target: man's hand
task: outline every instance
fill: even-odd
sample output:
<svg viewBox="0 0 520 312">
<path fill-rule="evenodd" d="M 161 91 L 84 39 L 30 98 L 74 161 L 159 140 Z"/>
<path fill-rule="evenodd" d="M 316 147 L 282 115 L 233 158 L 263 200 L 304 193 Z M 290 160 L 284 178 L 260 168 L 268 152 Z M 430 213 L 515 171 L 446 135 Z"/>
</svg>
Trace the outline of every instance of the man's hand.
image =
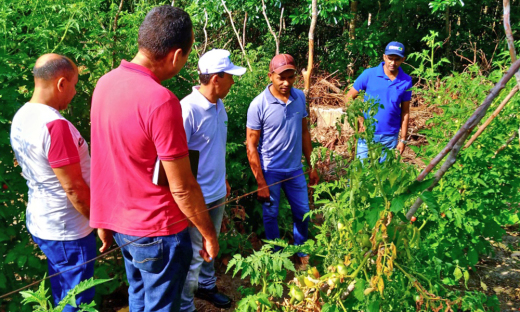
<svg viewBox="0 0 520 312">
<path fill-rule="evenodd" d="M 219 247 L 218 240 L 213 242 L 206 240 L 203 236 L 203 248 L 199 251 L 199 255 L 207 262 L 210 262 L 217 257 L 219 251 Z"/>
<path fill-rule="evenodd" d="M 227 179 L 226 180 L 226 198 L 230 196 L 231 187 L 230 186 Z"/>
<path fill-rule="evenodd" d="M 102 243 L 102 245 L 100 249 L 98 250 L 102 253 L 108 250 L 112 244 L 113 242 L 113 231 L 105 229 L 100 229 L 102 228 L 98 229 L 98 235 Z"/>
<path fill-rule="evenodd" d="M 399 142 L 396 148 L 399 152 L 401 156 L 402 155 L 404 151 L 405 147 L 405 144 L 403 142 Z"/>
<path fill-rule="evenodd" d="M 270 200 L 270 196 L 269 187 L 268 189 L 267 185 L 259 185 L 258 188 L 257 197 L 259 202 L 263 203 L 265 202 L 269 202 Z"/>
<path fill-rule="evenodd" d="M 309 173 L 309 185 L 314 186 L 312 185 L 317 185 L 319 181 L 319 176 L 316 168 L 313 168 Z"/>
</svg>

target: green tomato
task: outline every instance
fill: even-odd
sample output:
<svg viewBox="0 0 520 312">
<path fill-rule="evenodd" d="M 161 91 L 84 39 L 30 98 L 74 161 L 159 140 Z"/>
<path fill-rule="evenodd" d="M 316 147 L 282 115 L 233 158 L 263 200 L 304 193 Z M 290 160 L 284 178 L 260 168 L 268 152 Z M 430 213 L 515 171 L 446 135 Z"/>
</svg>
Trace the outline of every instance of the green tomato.
<svg viewBox="0 0 520 312">
<path fill-rule="evenodd" d="M 343 230 L 345 227 L 343 223 L 339 222 L 338 221 L 337 227 L 339 231 Z"/>
<path fill-rule="evenodd" d="M 293 286 L 289 294 L 291 298 L 293 298 L 298 302 L 303 300 L 304 298 L 304 294 L 298 287 L 294 286 Z"/>
<path fill-rule="evenodd" d="M 366 233 L 362 238 L 362 243 L 363 247 L 371 248 L 372 246 L 372 244 L 368 235 Z"/>
<path fill-rule="evenodd" d="M 337 272 L 341 275 L 346 275 L 348 274 L 347 267 L 343 264 L 341 263 L 337 265 Z"/>
<path fill-rule="evenodd" d="M 415 295 L 414 298 L 415 301 L 418 302 L 422 299 L 421 298 L 420 295 Z"/>
</svg>

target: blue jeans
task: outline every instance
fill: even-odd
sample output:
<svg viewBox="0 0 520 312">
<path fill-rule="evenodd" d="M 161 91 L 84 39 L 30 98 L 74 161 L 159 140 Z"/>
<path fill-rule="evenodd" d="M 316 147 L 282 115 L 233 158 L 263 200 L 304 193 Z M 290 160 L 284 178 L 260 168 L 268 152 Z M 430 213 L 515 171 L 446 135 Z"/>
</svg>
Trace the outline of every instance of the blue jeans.
<svg viewBox="0 0 520 312">
<path fill-rule="evenodd" d="M 205 262 L 198 252 L 203 248 L 202 235 L 196 227 L 190 227 L 189 229 L 193 251 L 193 256 L 190 267 L 182 293 L 181 300 L 181 311 L 186 312 L 190 312 L 195 311 L 194 300 L 194 295 L 198 288 L 208 290 L 213 289 L 216 285 L 216 279 L 214 265 L 214 259 L 210 262 Z M 225 208 L 225 205 L 223 205 L 208 211 L 214 225 L 217 235 L 220 233 L 221 224 Z M 225 198 L 223 198 L 206 205 L 208 209 L 225 202 Z"/>
<path fill-rule="evenodd" d="M 129 284 L 129 309 L 133 312 L 162 312 L 179 311 L 181 294 L 192 256 L 191 242 L 188 228 L 174 235 L 153 237 L 145 237 L 122 248 L 122 253 L 124 258 L 127 277 Z M 138 238 L 137 236 L 126 235 L 119 233 L 114 233 L 114 237 L 118 245 L 121 246 Z"/>
<path fill-rule="evenodd" d="M 280 189 L 283 189 L 291 207 L 293 219 L 293 225 L 294 245 L 302 245 L 308 239 L 308 227 L 309 219 L 303 220 L 303 216 L 309 212 L 309 207 L 307 185 L 305 177 L 303 174 L 303 168 L 292 172 L 279 172 L 265 171 L 263 172 L 267 185 L 270 185 L 277 182 L 297 176 L 298 177 L 269 187 L 270 197 L 270 202 L 262 203 L 263 213 L 263 218 L 266 236 L 266 239 L 271 240 L 280 238 L 278 223 L 277 218 L 279 213 Z M 299 257 L 306 255 L 302 253 L 298 253 Z"/>
<path fill-rule="evenodd" d="M 85 237 L 77 240 L 67 241 L 60 241 L 46 240 L 33 236 L 33 240 L 47 257 L 49 276 L 69 269 L 79 264 L 83 263 L 96 257 L 96 240 L 94 231 Z M 55 305 L 58 305 L 61 300 L 66 296 L 69 291 L 82 281 L 93 277 L 94 273 L 94 260 L 86 265 L 80 266 L 50 279 L 52 294 Z M 78 307 L 82 303 L 90 303 L 94 300 L 95 289 L 91 288 L 75 296 Z M 68 312 L 80 310 L 67 304 L 63 311 Z"/>
<path fill-rule="evenodd" d="M 380 163 L 384 162 L 387 157 L 387 149 L 391 150 L 395 149 L 398 143 L 398 134 L 393 135 L 374 135 L 373 142 L 376 143 L 380 143 L 383 145 L 383 149 L 382 154 L 379 160 Z M 365 139 L 359 139 L 357 145 L 357 158 L 362 159 L 368 158 L 368 148 Z"/>
</svg>

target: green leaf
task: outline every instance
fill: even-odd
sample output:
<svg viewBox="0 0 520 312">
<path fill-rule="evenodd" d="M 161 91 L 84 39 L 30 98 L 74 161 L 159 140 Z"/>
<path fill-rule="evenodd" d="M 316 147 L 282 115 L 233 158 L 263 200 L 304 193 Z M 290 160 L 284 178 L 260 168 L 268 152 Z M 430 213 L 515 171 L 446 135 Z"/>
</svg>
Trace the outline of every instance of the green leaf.
<svg viewBox="0 0 520 312">
<path fill-rule="evenodd" d="M 463 275 L 461 269 L 458 267 L 456 267 L 453 274 L 454 274 L 455 280 L 457 280 L 457 281 L 461 278 L 462 278 Z"/>
<path fill-rule="evenodd" d="M 419 195 L 419 196 L 426 204 L 428 207 L 430 209 L 435 212 L 437 212 L 438 206 L 438 204 L 435 197 L 434 197 L 433 193 L 429 191 L 426 191 Z"/>
<path fill-rule="evenodd" d="M 371 301 L 367 308 L 367 311 L 370 312 L 379 312 L 380 304 L 380 300 L 378 299 Z"/>
<path fill-rule="evenodd" d="M 353 293 L 354 293 L 354 297 L 359 301 L 364 301 L 365 297 L 364 293 L 366 281 L 363 279 L 357 278 L 356 281 L 355 287 Z"/>
<path fill-rule="evenodd" d="M 407 196 L 403 195 L 400 195 L 392 200 L 390 210 L 394 213 L 400 212 L 403 208 L 404 207 Z"/>
</svg>

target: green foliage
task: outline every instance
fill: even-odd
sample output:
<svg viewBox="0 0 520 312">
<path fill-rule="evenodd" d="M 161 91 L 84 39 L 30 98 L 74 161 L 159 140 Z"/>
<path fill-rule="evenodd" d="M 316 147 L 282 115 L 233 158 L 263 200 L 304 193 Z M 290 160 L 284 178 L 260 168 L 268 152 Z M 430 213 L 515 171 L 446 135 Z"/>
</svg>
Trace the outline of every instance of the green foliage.
<svg viewBox="0 0 520 312">
<path fill-rule="evenodd" d="M 286 252 L 273 252 L 271 245 L 264 245 L 260 251 L 254 251 L 253 254 L 245 258 L 238 254 L 233 257 L 229 262 L 226 272 L 230 271 L 234 266 L 233 277 L 242 270 L 241 278 L 250 277 L 250 281 L 253 286 L 259 285 L 263 288 L 259 294 L 252 294 L 244 298 L 238 304 L 239 311 L 248 311 L 251 307 L 255 312 L 257 308 L 257 302 L 261 304 L 263 310 L 267 307 L 271 307 L 268 297 L 280 298 L 283 294 L 283 281 L 286 279 L 288 271 L 295 271 L 294 265 L 289 258 L 293 254 Z"/>
<path fill-rule="evenodd" d="M 90 303 L 81 303 L 79 308 L 76 303 L 76 296 L 82 292 L 95 286 L 109 281 L 108 279 L 102 280 L 95 280 L 94 277 L 81 282 L 68 292 L 68 293 L 60 302 L 57 307 L 53 307 L 50 301 L 49 302 L 50 295 L 47 296 L 48 290 L 45 286 L 45 279 L 40 285 L 36 292 L 29 290 L 20 292 L 23 298 L 22 304 L 27 305 L 32 305 L 32 311 L 62 312 L 67 304 L 79 309 L 80 312 L 97 312 L 94 301 Z"/>
</svg>

